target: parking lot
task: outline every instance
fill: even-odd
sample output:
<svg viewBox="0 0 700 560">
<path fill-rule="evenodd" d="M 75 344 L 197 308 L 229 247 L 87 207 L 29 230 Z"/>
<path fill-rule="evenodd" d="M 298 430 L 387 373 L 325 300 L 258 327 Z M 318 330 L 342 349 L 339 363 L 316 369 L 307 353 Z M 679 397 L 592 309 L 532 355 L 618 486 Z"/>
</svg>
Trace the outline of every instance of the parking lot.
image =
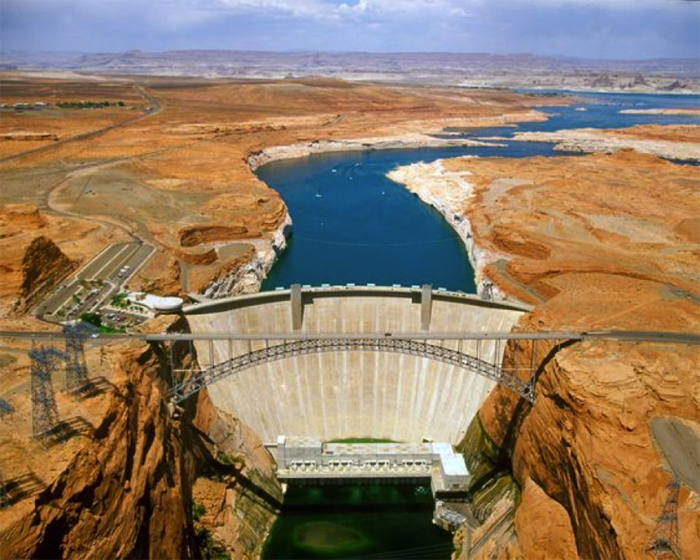
<svg viewBox="0 0 700 560">
<path fill-rule="evenodd" d="M 78 318 L 81 314 L 99 312 L 100 308 L 118 293 L 155 252 L 154 247 L 141 243 L 134 242 L 130 243 L 120 243 L 109 245 L 81 269 L 70 279 L 59 286 L 37 309 L 37 316 L 50 321 L 61 322 Z"/>
</svg>

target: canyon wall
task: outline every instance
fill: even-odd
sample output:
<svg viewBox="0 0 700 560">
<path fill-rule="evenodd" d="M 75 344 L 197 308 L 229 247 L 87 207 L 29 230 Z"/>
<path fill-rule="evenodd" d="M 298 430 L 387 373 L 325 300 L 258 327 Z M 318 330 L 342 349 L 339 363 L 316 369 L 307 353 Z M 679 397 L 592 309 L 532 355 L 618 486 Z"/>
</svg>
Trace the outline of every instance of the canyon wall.
<svg viewBox="0 0 700 560">
<path fill-rule="evenodd" d="M 660 455 L 649 428 L 650 419 L 671 416 L 698 424 L 700 384 L 692 373 L 700 364 L 696 348 L 686 346 L 606 341 L 586 342 L 550 348 L 538 374 L 537 395 L 534 407 L 520 402 L 498 386 L 485 403 L 469 432 L 474 434 L 463 442 L 463 448 L 480 481 L 476 496 L 510 469 L 523 494 L 519 504 L 512 504 L 515 518 L 514 533 L 496 546 L 496 554 L 502 554 L 506 548 L 516 550 L 524 558 L 645 558 L 668 493 L 665 486 L 674 475 L 673 466 Z M 700 545 L 698 497 L 690 487 L 682 486 L 677 509 L 681 549 L 688 558 Z M 491 504 L 502 498 L 500 494 L 480 498 Z M 547 535 L 540 531 L 542 520 L 549 517 Z M 474 549 L 470 558 L 484 558 Z M 528 348 L 520 348 L 526 357 Z"/>
<path fill-rule="evenodd" d="M 71 261 L 51 239 L 43 236 L 37 236 L 27 247 L 22 263 L 22 279 L 20 297 L 15 306 L 18 313 L 22 313 L 27 311 L 49 293 L 54 286 L 76 268 L 76 263 Z"/>
<path fill-rule="evenodd" d="M 668 436 L 663 443 L 672 451 L 662 455 L 650 428 L 651 419 L 666 418 L 700 427 L 700 359 L 695 345 L 598 340 L 539 349 L 536 401 L 532 407 L 497 386 L 486 400 L 462 445 L 474 477 L 473 493 L 483 525 L 464 536 L 461 558 L 645 558 L 668 493 L 666 486 L 686 460 L 683 449 L 700 441 Z M 461 158 L 399 170 L 400 179 L 432 203 L 469 222 L 472 242 L 486 257 L 480 272 L 504 294 L 538 305 L 536 310 L 520 319 L 518 329 L 525 331 L 607 330 L 614 329 L 696 332 L 699 328 L 697 196 L 698 169 L 627 150 L 608 156 L 509 159 Z M 677 509 L 681 552 L 688 558 L 700 547 L 700 515 L 696 490 L 682 482 Z M 544 534 L 536 521 L 548 518 L 550 534 Z M 520 497 L 512 500 L 512 486 L 503 482 L 509 475 Z M 533 349 L 525 344 L 516 355 L 526 357 Z M 487 547 L 477 542 L 485 534 L 493 537 Z M 515 354 L 511 345 L 505 355 L 506 364 Z"/>
<path fill-rule="evenodd" d="M 292 234 L 292 220 L 285 208 L 285 216 L 281 223 L 274 232 L 270 241 L 263 241 L 250 259 L 223 273 L 219 273 L 215 279 L 209 282 L 206 286 L 199 290 L 204 297 L 212 299 L 228 297 L 234 295 L 259 292 L 262 283 L 278 258 L 286 248 L 287 240 Z"/>
<path fill-rule="evenodd" d="M 0 558 L 191 558 L 201 556 L 200 548 L 207 544 L 193 522 L 193 488 L 198 480 L 212 478 L 220 483 L 220 500 L 228 499 L 228 509 L 243 521 L 239 525 L 228 523 L 232 530 L 213 534 L 215 545 L 234 558 L 256 558 L 260 551 L 259 536 L 265 533 L 275 516 L 281 495 L 272 471 L 272 457 L 261 452 L 262 446 L 253 433 L 239 429 L 236 422 L 212 408 L 205 395 L 186 404 L 184 410 L 172 411 L 165 397 L 170 380 L 170 367 L 161 348 L 132 343 L 124 346 L 119 368 L 125 373 L 125 381 L 114 387 L 110 406 L 92 435 L 92 441 L 82 448 L 53 483 L 37 495 L 32 510 L 2 529 L 0 536 Z M 182 354 L 176 358 L 185 363 L 191 361 L 192 357 Z"/>
</svg>

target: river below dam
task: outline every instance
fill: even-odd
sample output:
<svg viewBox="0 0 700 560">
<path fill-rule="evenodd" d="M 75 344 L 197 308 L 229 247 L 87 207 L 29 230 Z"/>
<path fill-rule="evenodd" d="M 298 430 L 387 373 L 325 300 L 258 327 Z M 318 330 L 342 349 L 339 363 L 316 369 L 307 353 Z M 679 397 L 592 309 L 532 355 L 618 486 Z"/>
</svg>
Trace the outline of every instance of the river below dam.
<svg viewBox="0 0 700 560">
<path fill-rule="evenodd" d="M 275 524 L 274 530 L 266 543 L 263 556 L 266 560 L 349 558 L 397 558 L 428 559 L 449 558 L 453 548 L 450 534 L 431 523 L 433 505 L 429 485 L 348 485 L 344 486 L 290 486 L 285 496 L 285 511 Z"/>
<path fill-rule="evenodd" d="M 296 283 L 317 286 L 323 284 L 431 285 L 457 291 L 475 293 L 474 273 L 462 241 L 441 215 L 405 189 L 387 178 L 386 173 L 401 165 L 467 155 L 490 157 L 567 156 L 553 150 L 553 144 L 506 141 L 506 147 L 473 147 L 332 153 L 270 163 L 257 170 L 258 177 L 282 195 L 293 221 L 293 237 L 261 288 L 266 291 Z M 417 488 L 375 487 L 296 487 L 290 486 L 282 514 L 275 524 L 265 548 L 264 558 L 414 558 L 449 559 L 452 551 L 450 534 L 431 525 L 432 504 L 429 495 L 417 497 Z M 508 138 L 513 132 L 550 131 L 577 128 L 620 128 L 644 124 L 700 124 L 699 117 L 619 114 L 622 109 L 691 108 L 700 106 L 700 96 L 644 94 L 585 94 L 570 92 L 581 99 L 570 107 L 545 107 L 540 109 L 550 115 L 549 121 L 486 129 L 445 131 L 466 137 L 497 136 Z"/>
</svg>

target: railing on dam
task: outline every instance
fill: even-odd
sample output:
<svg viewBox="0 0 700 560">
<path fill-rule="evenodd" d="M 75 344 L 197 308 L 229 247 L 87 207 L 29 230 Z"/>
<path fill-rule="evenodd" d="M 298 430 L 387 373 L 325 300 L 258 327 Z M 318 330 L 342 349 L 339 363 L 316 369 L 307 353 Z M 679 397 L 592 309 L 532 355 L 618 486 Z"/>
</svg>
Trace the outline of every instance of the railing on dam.
<svg viewBox="0 0 700 560">
<path fill-rule="evenodd" d="M 478 333 L 471 340 L 468 333 L 461 334 L 456 349 L 411 338 L 396 338 L 387 334 L 383 337 L 351 336 L 329 336 L 322 338 L 303 338 L 270 345 L 270 341 L 265 339 L 265 347 L 234 356 L 215 364 L 213 339 L 209 339 L 209 367 L 180 371 L 185 377 L 183 381 L 173 386 L 170 396 L 174 403 L 179 403 L 206 387 L 239 372 L 262 364 L 293 357 L 326 352 L 345 352 L 349 351 L 397 353 L 425 358 L 461 368 L 490 379 L 512 391 L 529 402 L 534 402 L 535 393 L 534 388 L 535 370 L 539 363 L 537 347 L 538 342 L 545 340 L 557 344 L 562 341 L 562 337 L 555 338 L 537 333 L 530 334 Z M 498 360 L 502 354 L 497 347 L 509 340 L 532 341 L 527 361 L 519 360 L 515 357 L 510 360 L 510 367 L 504 367 Z M 486 340 L 496 341 L 497 349 L 490 360 L 480 354 L 481 343 Z M 473 355 L 462 351 L 461 346 L 466 339 L 475 341 Z M 201 358 L 206 363 L 206 355 Z"/>
</svg>

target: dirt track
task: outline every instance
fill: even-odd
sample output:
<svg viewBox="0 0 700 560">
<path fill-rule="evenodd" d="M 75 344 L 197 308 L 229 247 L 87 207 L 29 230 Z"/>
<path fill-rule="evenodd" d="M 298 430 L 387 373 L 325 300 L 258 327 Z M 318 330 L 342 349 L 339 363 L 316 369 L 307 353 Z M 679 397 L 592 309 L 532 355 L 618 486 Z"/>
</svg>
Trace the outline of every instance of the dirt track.
<svg viewBox="0 0 700 560">
<path fill-rule="evenodd" d="M 692 488 L 696 494 L 700 494 L 700 425 L 679 418 L 665 417 L 651 418 L 650 424 L 654 439 L 669 468 L 682 482 Z"/>
</svg>

